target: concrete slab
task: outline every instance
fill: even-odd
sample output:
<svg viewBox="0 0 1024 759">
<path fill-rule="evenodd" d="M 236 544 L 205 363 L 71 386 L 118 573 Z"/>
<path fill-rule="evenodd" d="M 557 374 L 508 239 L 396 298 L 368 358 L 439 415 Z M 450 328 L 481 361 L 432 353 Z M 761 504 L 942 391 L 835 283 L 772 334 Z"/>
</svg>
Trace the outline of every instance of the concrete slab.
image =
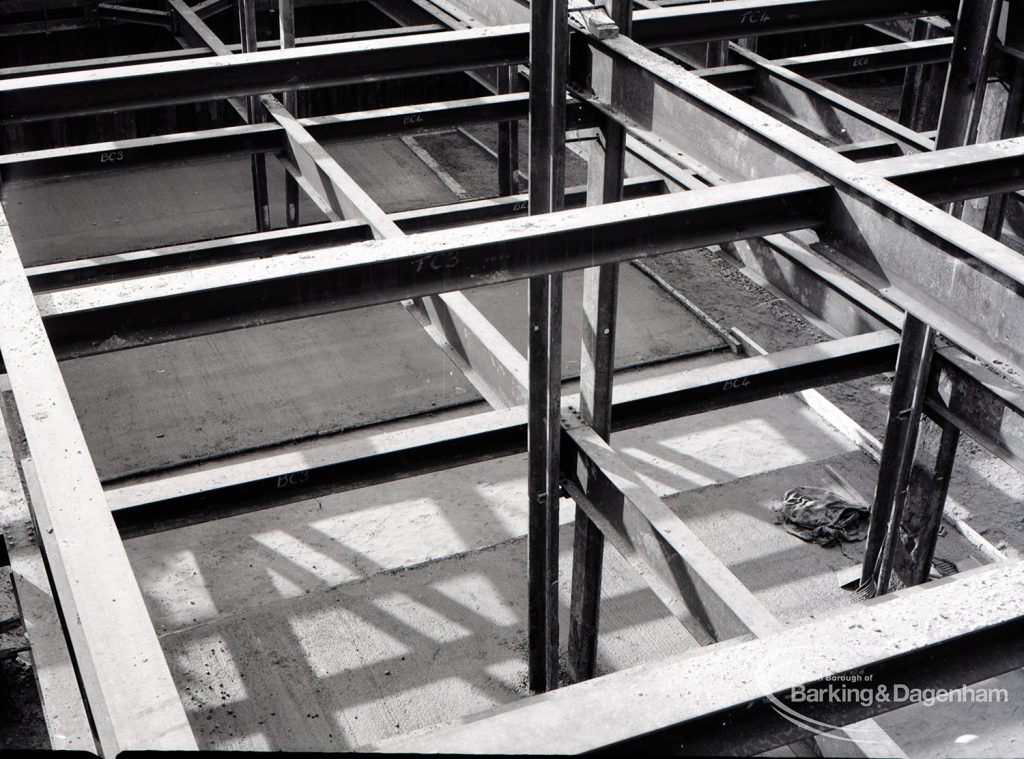
<svg viewBox="0 0 1024 759">
<path fill-rule="evenodd" d="M 403 307 L 393 304 L 150 346 L 61 362 L 61 367 L 100 476 L 108 479 L 312 435 L 318 435 L 473 400 L 477 395 L 471 385 Z"/>
<path fill-rule="evenodd" d="M 526 457 L 519 455 L 409 478 L 129 540 L 126 544 L 159 632 L 167 632 L 263 603 L 269 581 L 278 596 L 295 597 L 346 584 L 371 575 L 478 550 L 526 535 Z M 662 496 L 852 451 L 852 443 L 823 427 L 796 400 L 786 397 L 616 434 L 613 441 L 655 491 Z M 574 511 L 563 508 L 562 522 L 572 521 Z"/>
<path fill-rule="evenodd" d="M 4 186 L 4 206 L 22 259 L 28 266 L 239 234 L 256 231 L 249 157 L 240 157 L 137 168 L 127 166 L 115 173 L 97 173 L 68 176 L 56 181 L 14 181 Z M 389 212 L 454 202 L 456 197 L 399 138 L 325 145 L 334 158 Z M 284 227 L 284 169 L 274 156 L 268 156 L 267 165 L 272 226 Z M 307 196 L 300 193 L 300 219 L 303 224 L 326 219 Z"/>
<path fill-rule="evenodd" d="M 621 368 L 695 352 L 722 348 L 725 344 L 722 339 L 684 309 L 653 281 L 633 266 L 624 264 L 621 268 L 615 359 L 615 367 Z M 527 351 L 528 326 L 527 315 L 527 281 L 520 281 L 465 292 L 468 297 L 524 356 Z M 563 377 L 578 376 L 580 368 L 579 360 L 583 326 L 582 302 L 583 276 L 581 270 L 564 274 L 563 341 Z"/>
<path fill-rule="evenodd" d="M 125 543 L 201 744 L 210 748 L 345 749 L 510 701 L 525 694 L 525 458 L 520 456 L 440 472 L 131 540 Z M 851 452 L 851 445 L 837 434 L 817 426 L 791 397 L 751 404 L 742 417 L 733 410 L 668 422 L 617 436 L 616 444 L 659 464 L 647 476 L 665 493 Z M 695 644 L 629 567 L 608 549 L 599 669 L 607 672 L 684 649 Z M 562 502 L 562 617 L 567 613 L 572 507 Z M 710 443 L 708 435 L 750 438 L 742 456 Z"/>
<path fill-rule="evenodd" d="M 345 312 L 65 361 L 60 364 L 101 478 L 110 479 L 281 442 L 356 427 L 476 400 L 479 396 L 464 376 L 425 334 L 416 319 L 397 304 Z M 616 364 L 623 367 L 722 346 L 719 339 L 641 273 L 627 266 L 623 275 Z M 513 342 L 525 342 L 525 286 L 517 283 L 471 294 L 484 312 Z M 582 290 L 582 274 L 569 274 L 566 285 L 564 375 L 569 376 L 579 372 L 580 314 L 569 306 Z"/>
<path fill-rule="evenodd" d="M 776 524 L 774 509 L 780 506 L 787 490 L 800 486 L 824 487 L 842 494 L 842 489 L 823 467 L 828 464 L 849 480 L 856 490 L 870 499 L 878 473 L 877 464 L 860 450 L 825 459 L 801 463 L 699 489 L 687 491 L 665 499 L 668 504 L 777 618 L 788 624 L 848 605 L 853 597 L 850 591 L 842 590 L 836 576 L 839 571 L 862 563 L 864 543 L 843 543 L 828 549 L 806 543 Z M 949 531 L 940 539 L 936 555 L 961 563 L 968 557 L 982 558 L 956 533 Z"/>
<path fill-rule="evenodd" d="M 395 572 L 380 573 L 367 580 L 304 596 L 287 603 L 272 603 L 167 635 L 163 639 L 199 744 L 209 749 L 341 750 L 513 701 L 526 695 L 526 607 L 525 540 L 518 539 L 484 550 Z M 616 669 L 693 646 L 692 640 L 618 555 L 607 555 L 602 664 Z M 571 525 L 563 527 L 561 561 L 563 636 L 567 618 L 567 578 L 571 570 Z"/>
</svg>

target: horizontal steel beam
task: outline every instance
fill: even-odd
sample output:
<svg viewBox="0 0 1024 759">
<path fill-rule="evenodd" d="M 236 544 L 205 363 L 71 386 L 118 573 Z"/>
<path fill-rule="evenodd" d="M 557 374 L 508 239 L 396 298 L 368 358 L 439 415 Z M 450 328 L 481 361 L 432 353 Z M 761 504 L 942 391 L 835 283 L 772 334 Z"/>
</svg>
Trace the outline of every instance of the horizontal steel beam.
<svg viewBox="0 0 1024 759">
<path fill-rule="evenodd" d="M 0 79 L 13 78 L 143 64 L 178 61 L 186 59 L 209 57 L 215 54 L 207 47 L 203 46 L 125 55 L 65 61 L 0 68 Z M 299 37 L 294 41 L 298 47 L 388 37 L 394 37 L 442 31 L 446 28 L 439 24 L 424 24 L 412 26 L 383 28 L 333 34 Z M 258 50 L 275 50 L 281 48 L 278 40 L 265 40 L 258 43 Z M 242 51 L 239 43 L 226 44 L 227 49 L 234 53 Z M 232 8 L 236 0 L 230 0 Z"/>
<path fill-rule="evenodd" d="M 72 17 L 43 21 L 37 21 L 0 25 L 0 39 L 12 37 L 41 34 L 48 35 L 52 33 L 70 31 L 77 31 L 96 27 L 95 23 L 82 17 Z"/>
<path fill-rule="evenodd" d="M 321 45 L 234 55 L 229 59 L 205 58 L 0 80 L 0 118 L 11 121 L 106 112 L 112 110 L 207 100 L 285 90 L 297 90 L 380 79 L 422 76 L 524 62 L 527 54 L 528 36 L 522 27 L 492 27 Z"/>
<path fill-rule="evenodd" d="M 88 283 L 115 280 L 220 263 L 294 253 L 372 239 L 373 235 L 365 220 L 359 218 L 338 222 L 329 222 L 144 250 L 28 267 L 26 272 L 35 291 L 39 292 Z M 389 218 L 404 232 L 413 233 L 525 216 L 527 212 L 527 196 L 521 194 L 484 200 L 463 202 L 389 214 Z M 664 181 L 657 177 L 635 177 L 625 182 L 624 197 L 629 199 L 661 194 L 665 191 Z M 579 208 L 586 205 L 586 186 L 578 186 L 566 190 L 566 208 Z"/>
<path fill-rule="evenodd" d="M 958 578 L 955 582 L 933 583 L 892 594 L 884 602 L 861 605 L 752 641 L 700 649 L 523 700 L 462 723 L 421 731 L 360 748 L 400 753 L 499 753 L 513 746 L 521 753 L 573 754 L 608 749 L 617 752 L 753 755 L 813 734 L 779 713 L 784 708 L 795 710 L 795 716 L 843 726 L 908 704 L 901 699 L 834 699 L 818 704 L 794 703 L 793 690 L 837 675 L 859 674 L 858 687 L 885 685 L 890 696 L 896 683 L 909 687 L 956 689 L 1024 666 L 1024 599 L 1018 591 L 1024 580 L 1024 563 L 1006 561 Z M 842 641 L 842 646 L 821 646 L 826 640 Z"/>
<path fill-rule="evenodd" d="M 41 294 L 37 296 L 51 339 L 62 356 L 88 354 L 112 334 L 119 334 L 127 345 L 233 328 L 251 323 L 294 318 L 493 284 L 721 242 L 816 226 L 826 217 L 831 193 L 827 185 L 804 174 L 713 188 L 702 191 L 629 201 L 606 206 L 566 211 L 539 217 L 422 233 L 398 240 L 378 240 L 284 256 L 221 265 Z"/>
<path fill-rule="evenodd" d="M 128 345 L 228 329 L 256 322 L 288 319 L 525 278 L 534 275 L 632 259 L 700 246 L 827 224 L 834 194 L 828 183 L 804 173 L 672 195 L 562 212 L 528 220 L 468 226 L 455 230 L 417 234 L 403 240 L 366 242 L 253 261 L 243 261 L 117 282 L 90 285 L 38 295 L 39 305 L 61 356 L 90 354 L 115 333 Z M 958 149 L 954 157 L 944 152 L 880 161 L 875 171 L 898 182 L 912 182 L 919 171 L 935 177 L 969 177 L 974 162 L 985 168 L 984 182 L 1016 182 L 1022 176 L 1024 137 L 1003 142 Z M 861 176 L 870 176 L 872 164 L 859 164 Z M 978 192 L 979 183 L 971 180 L 967 192 Z"/>
<path fill-rule="evenodd" d="M 254 152 L 279 152 L 283 144 L 283 130 L 277 123 L 263 123 L 79 145 L 0 155 L 0 183 L 31 179 L 55 178 L 86 172 L 115 171 L 181 160 L 248 155 Z M 300 123 L 320 142 L 354 140 L 471 124 L 525 119 L 529 94 L 524 92 L 354 112 L 299 119 Z M 600 117 L 588 104 L 567 98 L 566 119 L 568 130 L 596 126 Z M 717 70 L 709 70 L 708 75 L 713 76 Z"/>
<path fill-rule="evenodd" d="M 100 21 L 128 23 L 160 27 L 166 29 L 170 29 L 171 19 L 169 12 L 110 3 L 99 3 L 96 7 Z"/>
<path fill-rule="evenodd" d="M 875 72 L 902 69 L 907 67 L 948 62 L 952 49 L 952 38 L 937 39 L 906 42 L 775 59 L 773 63 L 810 79 L 826 79 Z M 732 64 L 725 66 L 695 70 L 694 74 L 729 92 L 744 92 L 757 90 L 758 67 L 745 64 Z"/>
<path fill-rule="evenodd" d="M 823 0 L 725 0 L 719 2 L 637 11 L 633 14 L 633 32 L 630 37 L 646 47 L 658 47 L 677 43 L 704 42 L 855 25 L 875 21 L 956 13 L 957 0 L 941 0 L 937 2 L 922 0 L 863 0 L 835 3 Z"/>
<path fill-rule="evenodd" d="M 265 507 L 322 492 L 333 492 L 526 451 L 526 408 L 520 407 L 383 433 L 370 430 L 344 435 L 335 443 L 325 443 L 314 448 L 265 454 L 239 463 L 216 464 L 136 482 L 107 485 L 107 500 L 122 531 L 133 534 Z M 894 366 L 897 339 L 893 333 L 876 333 L 693 369 L 649 380 L 616 383 L 612 416 L 614 429 L 620 430 L 848 380 L 890 370 Z M 568 396 L 563 405 L 568 415 L 579 407 L 577 396 Z"/>
<path fill-rule="evenodd" d="M 0 80 L 0 116 L 9 122 L 139 107 L 308 88 L 374 79 L 424 75 L 526 62 L 528 50 L 528 25 L 517 24 L 418 35 L 413 39 L 386 39 L 239 55 L 228 61 L 207 59 L 145 64 L 86 72 L 74 72 Z M 732 38 L 859 23 L 876 19 L 918 16 L 955 11 L 953 0 L 860 0 L 856 4 L 841 0 L 776 0 L 770 12 L 751 0 L 727 0 L 717 3 L 638 12 L 634 15 L 633 36 L 643 44 L 666 44 Z"/>
<path fill-rule="evenodd" d="M 1000 360 L 1024 368 L 1024 262 L 1014 251 L 883 179 L 865 175 L 864 168 L 623 37 L 606 40 L 593 40 L 595 97 L 627 123 L 646 130 L 683 153 L 695 156 L 727 179 L 761 177 L 803 169 L 824 180 L 836 190 L 823 252 L 843 269 L 854 272 L 896 304 L 928 322 L 949 339 L 987 361 Z M 761 68 L 785 75 L 785 70 L 764 61 Z M 680 122 L 690 127 L 679 131 Z"/>
</svg>

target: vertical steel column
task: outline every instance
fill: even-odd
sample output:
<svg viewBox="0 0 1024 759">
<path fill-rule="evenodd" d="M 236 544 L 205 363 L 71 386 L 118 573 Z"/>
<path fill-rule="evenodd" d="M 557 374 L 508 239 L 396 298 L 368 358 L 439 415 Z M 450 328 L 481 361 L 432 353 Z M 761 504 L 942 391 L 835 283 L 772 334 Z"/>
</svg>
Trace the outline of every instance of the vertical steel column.
<svg viewBox="0 0 1024 759">
<path fill-rule="evenodd" d="M 902 537 L 905 512 L 909 523 L 925 527 L 924 533 L 912 537 L 912 548 L 917 557 L 931 556 L 955 454 L 958 432 L 950 428 L 929 463 L 924 449 L 918 454 L 917 445 L 922 419 L 923 399 L 929 375 L 934 342 L 934 330 L 911 314 L 906 314 L 894 381 L 884 446 L 872 512 L 862 578 L 864 584 L 870 584 L 876 594 L 888 593 L 893 566 L 911 564 Z M 937 149 L 971 144 L 976 138 L 985 89 L 987 69 L 1001 5 L 1001 0 L 961 0 L 954 43 L 936 141 Z M 911 489 L 911 477 L 916 465 L 918 480 L 928 481 L 928 486 Z M 947 210 L 959 217 L 964 212 L 962 203 L 953 205 Z M 912 583 L 921 573 L 910 572 L 902 577 Z M 922 546 L 920 540 L 932 541 Z"/>
<path fill-rule="evenodd" d="M 1000 134 L 1001 140 L 1018 136 L 1021 132 L 1024 115 L 1024 61 L 1014 58 L 1010 63 L 1011 71 L 1009 79 L 1006 108 Z M 1024 0 L 1009 0 L 1005 42 L 1007 47 L 1024 52 Z M 1008 198 L 1007 194 L 998 194 L 989 199 L 982 231 L 996 239 L 1000 238 L 1005 217 Z"/>
<path fill-rule="evenodd" d="M 906 586 L 926 582 L 930 572 L 951 474 L 960 435 L 956 426 L 945 420 L 934 423 L 923 417 L 919 431 L 917 449 L 913 463 L 901 535 L 906 534 L 905 548 L 906 566 L 895 562 L 894 567 Z"/>
<path fill-rule="evenodd" d="M 528 547 L 529 637 L 529 678 L 531 690 L 541 692 L 558 687 L 558 533 L 561 359 L 562 275 L 535 277 L 529 280 L 529 394 L 528 451 L 529 524 Z M 531 5 L 529 132 L 529 213 L 538 215 L 562 209 L 564 202 L 565 105 L 568 46 L 567 0 L 535 0 Z"/>
<path fill-rule="evenodd" d="M 937 150 L 971 144 L 976 140 L 982 106 L 989 60 L 995 39 L 995 32 L 1002 0 L 961 0 L 953 48 L 940 115 L 936 144 Z"/>
<path fill-rule="evenodd" d="M 268 231 L 271 227 L 265 156 L 261 153 L 254 153 L 251 157 L 251 166 L 257 226 L 257 231 Z M 240 36 L 243 54 L 257 50 L 257 35 L 255 9 L 255 0 L 238 0 L 238 9 Z M 265 122 L 265 115 L 255 96 L 246 97 L 248 124 Z"/>
<path fill-rule="evenodd" d="M 580 416 L 605 440 L 610 440 L 615 337 L 619 265 L 614 264 L 585 269 L 583 295 L 584 327 L 581 350 Z M 593 677 L 596 662 L 603 564 L 604 536 L 581 508 L 577 507 L 575 517 L 568 655 L 569 675 L 575 682 Z M 587 205 L 598 205 L 621 200 L 625 173 L 625 129 L 616 122 L 606 118 L 589 153 Z M 607 10 L 622 35 L 631 33 L 632 0 L 609 0 Z"/>
<path fill-rule="evenodd" d="M 726 66 L 729 62 L 729 46 L 730 42 L 727 40 L 721 40 L 707 43 L 706 62 L 706 66 L 710 68 Z"/>
<path fill-rule="evenodd" d="M 294 0 L 279 0 L 279 15 L 280 45 L 282 49 L 292 48 L 295 44 L 295 29 Z M 296 180 L 290 173 L 285 172 L 285 183 L 286 221 L 287 227 L 295 227 L 299 225 L 299 188 Z M 294 116 L 298 116 L 297 111 L 297 93 L 292 90 L 283 93 L 283 104 L 286 110 Z"/>
<path fill-rule="evenodd" d="M 499 122 L 497 135 L 498 139 L 497 146 L 499 195 L 508 196 L 518 193 L 517 175 L 519 166 L 519 149 L 518 120 Z M 518 79 L 518 66 L 500 66 L 497 71 L 497 94 L 506 94 L 517 91 Z"/>
<path fill-rule="evenodd" d="M 934 334 L 933 328 L 908 313 L 904 323 L 889 408 L 887 425 L 878 481 L 872 508 L 865 556 L 862 572 L 862 584 L 871 584 L 877 596 L 887 593 L 912 469 L 925 393 L 933 354 Z"/>
<path fill-rule="evenodd" d="M 928 131 L 936 127 L 944 89 L 946 64 L 932 64 L 907 68 L 905 76 L 898 122 L 918 132 Z M 922 18 L 915 20 L 912 35 L 914 41 L 934 39 L 942 36 L 944 20 L 940 18 Z"/>
</svg>

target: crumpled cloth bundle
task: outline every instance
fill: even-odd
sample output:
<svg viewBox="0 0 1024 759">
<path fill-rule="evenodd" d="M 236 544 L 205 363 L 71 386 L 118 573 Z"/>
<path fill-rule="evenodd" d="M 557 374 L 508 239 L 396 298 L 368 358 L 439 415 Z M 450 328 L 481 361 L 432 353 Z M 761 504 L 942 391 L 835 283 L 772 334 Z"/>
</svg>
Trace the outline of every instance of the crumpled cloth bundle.
<svg viewBox="0 0 1024 759">
<path fill-rule="evenodd" d="M 831 547 L 839 541 L 854 542 L 865 539 L 869 516 L 869 508 L 862 504 L 850 502 L 830 490 L 809 486 L 802 486 L 786 491 L 781 507 L 776 509 L 776 523 L 789 525 L 787 531 L 807 542 L 814 542 L 824 547 Z"/>
</svg>

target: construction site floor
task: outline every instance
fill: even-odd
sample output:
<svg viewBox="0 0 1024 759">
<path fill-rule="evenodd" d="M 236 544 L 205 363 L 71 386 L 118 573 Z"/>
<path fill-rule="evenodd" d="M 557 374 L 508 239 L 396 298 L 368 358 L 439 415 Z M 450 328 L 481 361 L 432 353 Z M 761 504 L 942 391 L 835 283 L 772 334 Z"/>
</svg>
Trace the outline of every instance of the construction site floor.
<svg viewBox="0 0 1024 759">
<path fill-rule="evenodd" d="M 127 540 L 126 547 L 201 747 L 342 750 L 460 717 L 526 696 L 526 457 L 512 456 Z M 101 476 L 109 478 L 424 412 L 462 414 L 469 408 L 443 410 L 477 397 L 452 363 L 425 337 L 413 317 L 397 306 L 309 319 L 65 362 L 62 366 Z M 612 442 L 646 481 L 787 625 L 853 602 L 835 572 L 856 565 L 859 546 L 825 549 L 804 543 L 774 523 L 772 510 L 789 487 L 834 484 L 823 466 L 832 465 L 869 498 L 877 472 L 873 461 L 791 396 L 617 433 Z M 210 236 L 251 230 L 247 159 L 201 179 L 194 166 L 168 167 L 161 184 L 101 178 L 44 202 L 42 185 L 10 186 L 12 228 L 29 264 L 112 252 L 113 239 L 134 248 L 192 239 L 195 231 L 170 225 L 167 219 L 192 217 Z M 708 251 L 686 251 L 653 262 L 660 275 L 727 326 L 737 325 L 771 350 L 805 344 L 824 337 L 765 290 L 755 287 Z M 621 366 L 656 361 L 640 374 L 733 358 L 722 350 L 687 360 L 671 358 L 721 347 L 719 339 L 654 283 L 627 265 L 624 276 L 617 360 Z M 628 564 L 607 549 L 598 669 L 605 672 L 661 658 L 697 645 Z M 911 756 L 1016 755 L 1024 748 L 1024 722 L 1018 712 L 975 710 L 965 725 L 935 727 L 935 715 L 892 713 L 881 721 Z M 951 490 L 952 504 L 996 543 L 1024 549 L 1020 476 L 964 443 Z M 393 193 L 377 199 L 387 211 L 453 201 L 457 193 L 403 142 L 395 139 L 374 152 L 351 144 L 338 159 L 367 187 Z M 878 436 L 884 423 L 889 381 L 877 376 L 825 392 Z M 517 284 L 470 296 L 515 344 L 522 346 L 525 297 Z M 573 508 L 564 501 L 561 516 L 561 630 L 565 635 Z M 940 545 L 940 555 L 961 562 L 974 552 L 950 530 Z M 579 329 L 573 316 L 567 323 L 565 375 L 573 375 Z M 476 191 L 474 175 L 435 154 L 459 187 Z M 272 181 L 275 214 L 283 207 L 283 177 Z M 133 235 L 107 234 L 103 222 L 130 226 Z M 1022 703 L 1024 685 L 1016 672 L 1010 678 Z M 130 199 L 119 205 L 106 194 L 117 191 Z M 50 208 L 62 221 L 39 222 Z"/>
</svg>

